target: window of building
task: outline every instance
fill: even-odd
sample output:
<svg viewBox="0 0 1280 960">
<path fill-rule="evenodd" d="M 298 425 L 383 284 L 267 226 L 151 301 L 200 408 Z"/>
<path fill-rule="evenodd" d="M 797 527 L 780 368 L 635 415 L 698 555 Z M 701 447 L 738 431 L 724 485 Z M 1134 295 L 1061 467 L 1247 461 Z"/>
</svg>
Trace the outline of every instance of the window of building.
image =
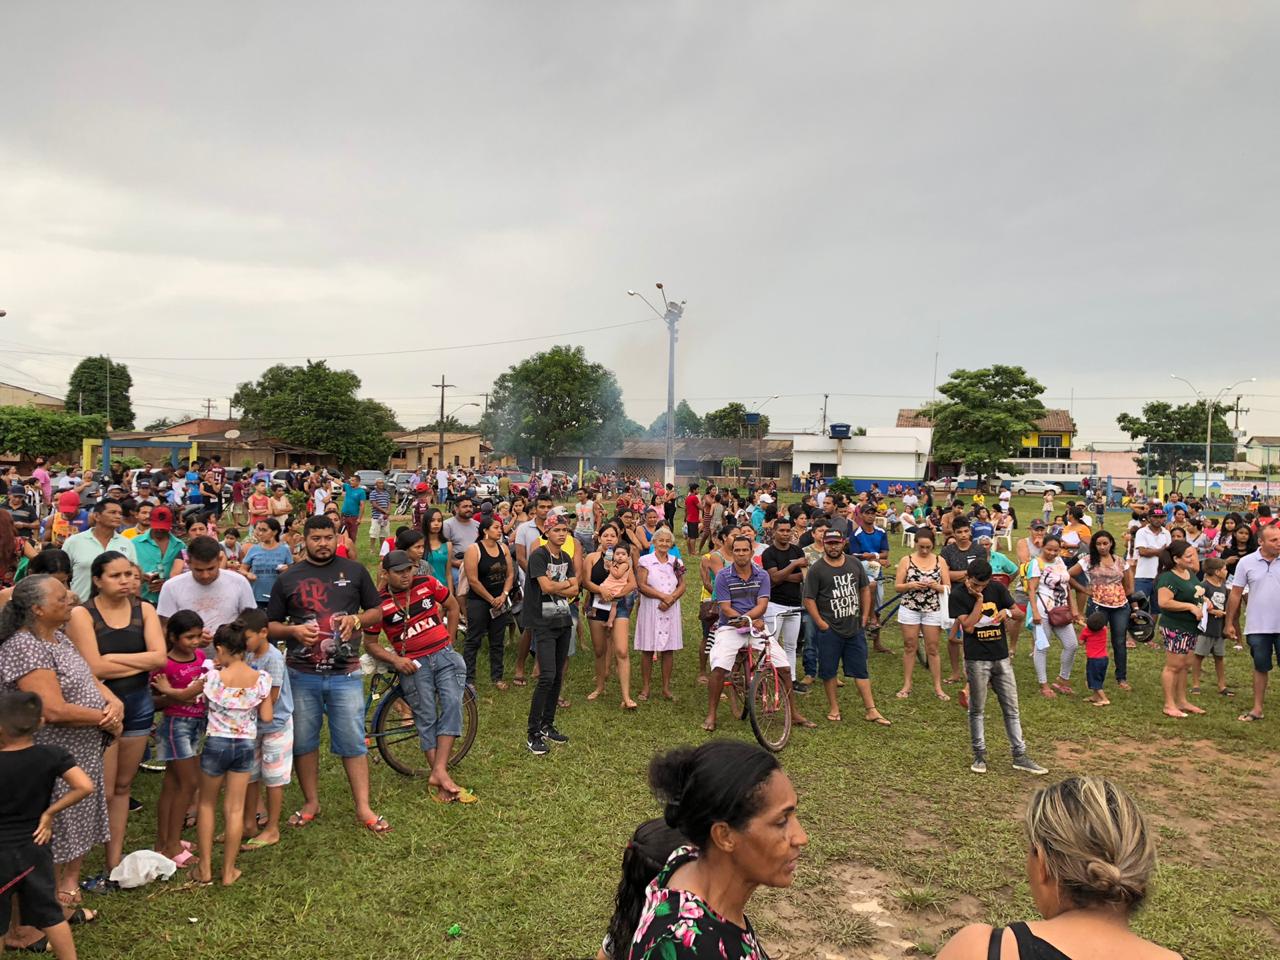
<svg viewBox="0 0 1280 960">
<path fill-rule="evenodd" d="M 1039 446 L 1049 448 L 1059 448 L 1063 446 L 1063 436 L 1060 434 L 1042 434 L 1039 434 Z"/>
<path fill-rule="evenodd" d="M 476 458 L 472 455 L 469 459 L 469 466 L 473 469 L 476 465 Z"/>
</svg>

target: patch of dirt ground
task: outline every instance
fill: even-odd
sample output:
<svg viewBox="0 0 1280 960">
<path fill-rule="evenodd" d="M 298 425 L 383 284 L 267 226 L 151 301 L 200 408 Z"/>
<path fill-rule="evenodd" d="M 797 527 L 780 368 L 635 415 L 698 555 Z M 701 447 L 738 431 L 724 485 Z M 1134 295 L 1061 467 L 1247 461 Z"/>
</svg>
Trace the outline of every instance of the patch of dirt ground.
<svg viewBox="0 0 1280 960">
<path fill-rule="evenodd" d="M 1226 854 L 1211 834 L 1224 828 L 1248 831 L 1252 824 L 1270 819 L 1280 798 L 1280 761 L 1227 753 L 1209 739 L 1156 745 L 1134 741 L 1081 744 L 1063 740 L 1054 744 L 1056 770 L 1065 774 L 1090 772 L 1113 777 L 1127 785 L 1161 835 L 1156 839 L 1162 851 L 1176 849 L 1189 860 L 1219 866 Z"/>
<path fill-rule="evenodd" d="M 884 872 L 854 863 L 838 863 L 825 868 L 821 885 L 801 890 L 792 887 L 784 896 L 768 897 L 751 913 L 752 921 L 772 960 L 889 960 L 933 955 L 959 927 L 982 918 L 983 906 L 972 896 L 951 897 L 929 888 L 916 888 L 918 909 L 909 908 L 899 894 L 909 886 Z"/>
</svg>

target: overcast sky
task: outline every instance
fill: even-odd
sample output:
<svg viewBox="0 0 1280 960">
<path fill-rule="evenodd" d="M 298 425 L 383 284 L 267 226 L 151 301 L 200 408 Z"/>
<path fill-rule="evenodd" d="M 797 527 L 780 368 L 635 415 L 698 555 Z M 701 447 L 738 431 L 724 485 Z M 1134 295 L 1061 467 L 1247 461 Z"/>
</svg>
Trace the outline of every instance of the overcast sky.
<svg viewBox="0 0 1280 960">
<path fill-rule="evenodd" d="M 652 315 L 627 288 L 655 297 L 654 280 L 688 303 L 678 349 L 677 393 L 701 412 L 736 398 L 764 407 L 778 429 L 816 428 L 827 391 L 830 420 L 891 426 L 897 408 L 929 399 L 937 343 L 940 373 L 1001 362 L 1024 364 L 1047 387 L 1046 404 L 1072 408 L 1085 439 L 1119 439 L 1114 416 L 1151 398 L 1189 399 L 1175 371 L 1210 393 L 1248 376 L 1246 431 L 1280 435 L 1278 146 L 1274 93 L 1280 88 L 1280 4 L 1258 2 L 880 3 L 851 2 L 411 3 L 54 4 L 9 1 L 0 10 L 6 44 L 0 126 L 0 378 L 60 395 L 76 358 L 99 350 L 130 359 L 139 423 L 219 404 L 276 358 L 379 353 L 341 360 L 410 427 L 435 418 L 441 373 L 454 385 L 447 407 L 478 401 L 502 369 L 558 339 L 482 347 L 478 344 L 643 321 Z M 630 416 L 647 425 L 665 406 L 665 328 L 656 320 L 561 337 L 616 371 Z"/>
</svg>

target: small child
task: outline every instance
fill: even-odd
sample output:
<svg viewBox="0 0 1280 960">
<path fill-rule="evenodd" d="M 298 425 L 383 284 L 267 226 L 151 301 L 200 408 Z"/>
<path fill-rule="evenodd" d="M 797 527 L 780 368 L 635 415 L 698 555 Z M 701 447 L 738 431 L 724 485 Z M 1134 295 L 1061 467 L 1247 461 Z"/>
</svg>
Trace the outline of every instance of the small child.
<svg viewBox="0 0 1280 960">
<path fill-rule="evenodd" d="M 205 663 L 203 695 L 207 706 L 207 737 L 201 759 L 201 775 L 197 829 L 200 855 L 196 882 L 203 886 L 212 885 L 212 861 L 217 801 L 225 780 L 223 886 L 229 886 L 239 878 L 240 872 L 235 865 L 242 837 L 245 795 L 252 769 L 257 735 L 257 720 L 268 723 L 273 719 L 270 674 L 252 669 L 245 661 L 247 650 L 247 632 L 244 622 L 238 619 L 217 629 L 213 641 L 214 659 Z"/>
<path fill-rule="evenodd" d="M 35 953 L 50 949 L 61 960 L 75 960 L 77 954 L 70 926 L 57 896 L 52 853 L 50 844 L 56 815 L 94 793 L 93 782 L 64 748 L 46 744 L 36 745 L 33 738 L 41 724 L 42 700 L 34 693 L 15 690 L 0 692 L 0 782 L 6 786 L 0 793 L 0 930 L 8 931 L 15 897 L 20 906 L 23 924 L 41 929 L 44 938 L 24 948 Z M 58 779 L 68 788 L 51 802 Z M 81 911 L 78 922 L 87 919 Z"/>
<path fill-rule="evenodd" d="M 1210 558 L 1203 561 L 1204 612 L 1199 625 L 1199 632 L 1193 652 L 1191 694 L 1200 694 L 1200 676 L 1204 658 L 1210 655 L 1214 657 L 1218 691 L 1221 696 L 1234 698 L 1234 692 L 1227 687 L 1225 673 L 1225 642 L 1224 631 L 1227 599 L 1229 592 L 1227 584 L 1227 563 L 1219 558 Z"/>
<path fill-rule="evenodd" d="M 1093 694 L 1085 700 L 1097 706 L 1105 706 L 1111 703 L 1104 691 L 1103 687 L 1109 663 L 1107 642 L 1108 634 L 1108 618 L 1106 613 L 1101 610 L 1096 610 L 1088 616 L 1081 638 L 1086 650 L 1086 675 L 1088 688 Z"/>
<path fill-rule="evenodd" d="M 601 583 L 601 588 L 607 588 L 613 595 L 613 600 L 607 601 L 609 612 L 605 627 L 612 628 L 615 624 L 618 607 L 618 601 L 624 596 L 623 592 L 629 583 L 631 563 L 629 551 L 619 549 L 615 549 L 610 560 L 608 577 Z M 598 597 L 595 602 L 598 610 L 605 602 L 602 598 Z"/>
<path fill-rule="evenodd" d="M 276 844 L 280 840 L 279 825 L 284 799 L 284 789 L 291 781 L 293 749 L 292 698 L 290 684 L 283 654 L 268 641 L 268 621 L 264 610 L 250 607 L 241 612 L 239 620 L 245 624 L 249 667 L 269 675 L 271 683 L 272 720 L 258 723 L 254 760 L 244 807 L 246 832 L 259 831 L 242 845 L 242 850 L 249 851 Z M 260 825 L 258 819 L 259 797 L 259 780 L 266 784 L 266 821 Z"/>
<path fill-rule="evenodd" d="M 241 553 L 240 534 L 238 528 L 230 527 L 225 532 L 221 546 L 228 566 L 237 568 L 241 559 Z"/>
<path fill-rule="evenodd" d="M 155 849 L 182 867 L 189 866 L 194 859 L 190 844 L 182 840 L 182 833 L 199 784 L 199 744 L 205 730 L 205 705 L 199 698 L 205 684 L 201 676 L 207 656 L 202 648 L 204 625 L 202 618 L 195 611 L 179 610 L 166 623 L 165 629 L 168 658 L 163 669 L 153 673 L 151 682 L 155 693 L 155 707 L 164 711 L 156 730 L 156 759 L 167 763 L 157 808 L 157 837 Z"/>
</svg>

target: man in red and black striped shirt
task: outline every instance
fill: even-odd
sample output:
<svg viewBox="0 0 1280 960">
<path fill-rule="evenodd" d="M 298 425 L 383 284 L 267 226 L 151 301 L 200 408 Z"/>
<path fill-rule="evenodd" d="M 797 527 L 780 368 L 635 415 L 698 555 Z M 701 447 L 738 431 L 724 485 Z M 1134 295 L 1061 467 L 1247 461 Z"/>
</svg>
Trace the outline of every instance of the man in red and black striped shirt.
<svg viewBox="0 0 1280 960">
<path fill-rule="evenodd" d="M 428 781 L 437 802 L 474 802 L 476 797 L 453 781 L 446 768 L 454 740 L 462 734 L 462 702 L 465 685 L 465 661 L 453 647 L 457 632 L 458 602 L 446 586 L 430 575 L 415 575 L 416 563 L 405 551 L 393 550 L 381 561 L 387 574 L 387 586 L 381 593 L 381 626 L 365 632 L 365 647 L 374 658 L 388 664 L 401 675 L 401 686 L 412 710 L 421 745 L 432 771 Z M 391 650 L 381 643 L 379 633 L 386 634 Z"/>
</svg>

